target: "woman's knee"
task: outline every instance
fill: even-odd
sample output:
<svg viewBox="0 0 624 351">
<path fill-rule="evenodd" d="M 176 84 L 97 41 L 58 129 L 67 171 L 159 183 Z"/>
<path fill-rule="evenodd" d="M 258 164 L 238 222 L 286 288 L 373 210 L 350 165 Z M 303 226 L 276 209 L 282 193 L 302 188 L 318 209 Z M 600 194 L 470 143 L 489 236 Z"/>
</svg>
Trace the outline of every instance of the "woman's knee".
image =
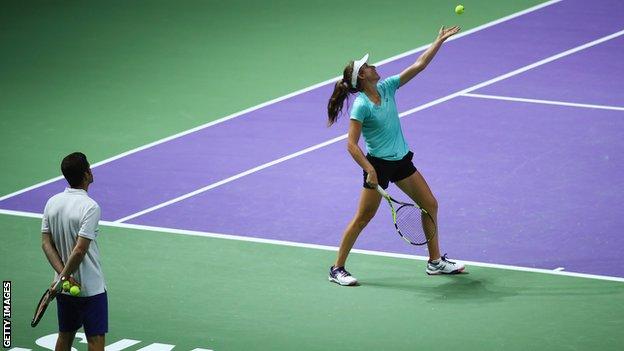
<svg viewBox="0 0 624 351">
<path fill-rule="evenodd" d="M 438 203 L 437 199 L 433 196 L 427 198 L 421 206 L 426 210 L 431 213 L 437 213 L 438 209 Z"/>
<path fill-rule="evenodd" d="M 354 220 L 355 225 L 361 228 L 363 228 L 371 221 L 374 216 L 376 211 L 370 210 L 365 210 L 363 211 L 359 211 L 356 216 Z"/>
</svg>

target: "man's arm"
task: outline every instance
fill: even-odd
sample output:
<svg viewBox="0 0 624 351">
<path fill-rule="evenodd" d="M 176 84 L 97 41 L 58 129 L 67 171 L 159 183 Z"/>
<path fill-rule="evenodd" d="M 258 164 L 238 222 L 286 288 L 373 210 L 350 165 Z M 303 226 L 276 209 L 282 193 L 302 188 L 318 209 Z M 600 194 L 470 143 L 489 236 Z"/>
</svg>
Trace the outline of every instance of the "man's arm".
<svg viewBox="0 0 624 351">
<path fill-rule="evenodd" d="M 84 237 L 79 236 L 77 241 L 67 262 L 59 274 L 63 277 L 68 277 L 77 270 L 80 264 L 83 260 L 88 250 L 91 240 Z"/>
<path fill-rule="evenodd" d="M 81 221 L 81 226 L 78 234 L 76 243 L 71 253 L 60 274 L 63 277 L 68 277 L 77 270 L 88 251 L 91 240 L 95 239 L 100 216 L 100 208 L 96 203 L 86 211 Z"/>
<path fill-rule="evenodd" d="M 67 264 L 63 265 L 62 260 L 55 246 L 50 233 L 42 233 L 42 248 L 48 260 L 55 271 L 59 274 L 59 278 L 63 278 L 69 280 L 72 285 L 80 285 L 71 276 L 72 273 L 76 271 L 88 251 L 91 240 L 83 237 L 78 237 L 78 240 L 68 260 Z M 50 290 L 53 294 L 57 294 L 56 287 L 57 280 L 51 284 Z"/>
<path fill-rule="evenodd" d="M 91 240 L 83 237 L 78 236 L 78 240 L 66 264 L 64 265 L 53 241 L 50 233 L 42 233 L 42 248 L 49 262 L 55 271 L 62 277 L 69 277 L 72 273 L 76 271 L 88 251 Z"/>
<path fill-rule="evenodd" d="M 42 233 L 42 248 L 48 260 L 52 267 L 56 272 L 60 274 L 64 267 L 62 260 L 53 242 L 51 233 Z"/>
</svg>

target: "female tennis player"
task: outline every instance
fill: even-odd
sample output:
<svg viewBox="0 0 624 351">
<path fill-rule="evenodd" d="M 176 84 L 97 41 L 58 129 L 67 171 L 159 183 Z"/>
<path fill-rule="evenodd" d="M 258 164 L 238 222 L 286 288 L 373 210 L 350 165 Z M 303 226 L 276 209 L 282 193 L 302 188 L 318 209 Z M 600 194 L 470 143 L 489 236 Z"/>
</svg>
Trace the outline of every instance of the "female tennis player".
<svg viewBox="0 0 624 351">
<path fill-rule="evenodd" d="M 437 201 L 425 180 L 412 163 L 413 154 L 409 149 L 402 132 L 395 100 L 395 91 L 408 82 L 428 66 L 445 40 L 459 32 L 460 28 L 456 26 L 449 28 L 442 26 L 434 42 L 414 63 L 399 74 L 381 81 L 375 67 L 367 64 L 368 54 L 359 60 L 350 62 L 343 71 L 343 78 L 337 82 L 328 104 L 328 124 L 332 125 L 337 120 L 349 93 L 357 95 L 351 108 L 348 135 L 348 150 L 355 161 L 363 170 L 364 181 L 356 214 L 345 229 L 335 264 L 330 267 L 329 280 L 342 285 L 355 285 L 358 281 L 344 267 L 348 255 L 360 233 L 374 216 L 380 204 L 381 196 L 376 189 L 378 184 L 385 190 L 391 181 L 416 203 L 430 213 L 436 223 L 438 206 Z M 437 234 L 428 242 L 429 260 L 425 272 L 430 275 L 461 273 L 464 269 L 464 265 L 448 260 L 445 255 L 441 257 Z M 366 156 L 358 145 L 360 134 L 364 136 L 368 153 Z"/>
</svg>

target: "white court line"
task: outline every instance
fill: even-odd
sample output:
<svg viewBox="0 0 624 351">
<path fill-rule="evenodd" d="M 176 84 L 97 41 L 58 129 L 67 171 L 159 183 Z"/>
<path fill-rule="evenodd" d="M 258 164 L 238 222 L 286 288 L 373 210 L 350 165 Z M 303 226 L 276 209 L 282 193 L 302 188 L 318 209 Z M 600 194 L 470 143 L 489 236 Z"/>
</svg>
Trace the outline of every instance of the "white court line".
<svg viewBox="0 0 624 351">
<path fill-rule="evenodd" d="M 185 230 L 161 227 L 150 226 L 111 222 L 107 221 L 99 221 L 100 225 L 113 227 L 146 231 L 162 232 L 171 234 L 203 237 L 269 244 L 274 245 L 304 248 L 331 251 L 338 251 L 337 247 L 332 246 L 294 242 L 278 240 L 224 234 L 208 232 Z M 548 274 L 610 281 L 620 282 L 624 282 L 624 278 L 618 277 L 570 272 L 508 265 L 496 264 L 472 261 L 457 260 L 472 266 L 527 272 Z M 401 254 L 369 250 L 353 249 L 352 252 L 366 255 L 425 261 L 429 258 L 424 256 Z M 20 211 L 4 210 L 0 209 L 0 214 L 34 218 L 42 218 L 41 214 Z"/>
<path fill-rule="evenodd" d="M 524 72 L 596 45 L 624 34 L 624 30 L 620 31 L 549 57 L 486 81 L 430 102 L 400 113 L 399 116 L 403 117 L 439 104 L 459 96 L 465 95 L 470 92 L 495 83 Z M 114 221 L 118 223 L 121 223 L 186 199 L 235 180 L 254 173 L 266 168 L 293 158 L 332 144 L 346 138 L 348 134 L 343 135 L 307 148 L 273 161 L 266 163 L 204 187 L 151 207 L 119 219 Z"/>
<path fill-rule="evenodd" d="M 184 200 L 217 187 L 228 183 L 261 170 L 280 163 L 323 147 L 329 145 L 346 138 L 346 134 L 299 151 L 275 160 L 268 162 L 232 176 L 204 187 L 167 201 L 119 219 L 113 221 L 116 223 L 121 223 L 140 216 L 154 211 L 167 206 Z"/>
<path fill-rule="evenodd" d="M 196 127 L 152 142 L 98 162 L 92 165 L 93 168 L 109 163 L 118 159 L 152 147 L 186 135 L 215 125 L 259 109 L 329 84 L 341 78 L 341 75 L 302 89 L 272 100 L 260 104 Z M 498 19 L 458 34 L 448 39 L 448 41 L 456 40 L 460 38 L 504 22 L 562 1 L 563 0 L 552 0 Z M 20 194 L 56 181 L 63 179 L 62 175 L 30 186 L 0 197 L 0 201 L 7 199 Z M 378 62 L 374 64 L 379 66 L 399 59 L 410 55 L 425 49 L 430 46 L 430 43 Z"/>
<path fill-rule="evenodd" d="M 624 107 L 621 107 L 604 105 L 584 104 L 550 100 L 545 100 L 522 98 L 503 96 L 469 93 L 467 93 L 462 96 L 468 97 L 488 99 L 531 103 L 552 105 L 556 105 L 574 107 L 578 107 L 594 109 L 602 109 L 609 110 L 624 111 Z"/>
</svg>

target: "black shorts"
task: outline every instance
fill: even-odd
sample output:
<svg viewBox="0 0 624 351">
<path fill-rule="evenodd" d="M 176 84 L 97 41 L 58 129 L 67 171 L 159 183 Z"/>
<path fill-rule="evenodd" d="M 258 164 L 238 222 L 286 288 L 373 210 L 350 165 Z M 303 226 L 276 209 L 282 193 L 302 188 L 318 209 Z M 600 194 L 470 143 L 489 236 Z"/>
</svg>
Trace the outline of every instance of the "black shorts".
<svg viewBox="0 0 624 351">
<path fill-rule="evenodd" d="M 74 332 L 84 326 L 84 331 L 87 336 L 102 335 L 108 333 L 108 313 L 107 292 L 96 295 L 87 297 L 78 297 L 61 294 L 57 294 L 57 313 L 60 332 Z"/>
<path fill-rule="evenodd" d="M 413 152 L 409 151 L 401 160 L 386 160 L 372 156 L 367 153 L 366 157 L 374 168 L 377 174 L 378 184 L 384 189 L 388 188 L 389 182 L 394 183 L 410 176 L 418 169 L 412 164 Z M 363 175 L 364 180 L 363 185 L 366 188 L 373 189 L 366 182 L 368 173 L 364 170 Z"/>
</svg>

